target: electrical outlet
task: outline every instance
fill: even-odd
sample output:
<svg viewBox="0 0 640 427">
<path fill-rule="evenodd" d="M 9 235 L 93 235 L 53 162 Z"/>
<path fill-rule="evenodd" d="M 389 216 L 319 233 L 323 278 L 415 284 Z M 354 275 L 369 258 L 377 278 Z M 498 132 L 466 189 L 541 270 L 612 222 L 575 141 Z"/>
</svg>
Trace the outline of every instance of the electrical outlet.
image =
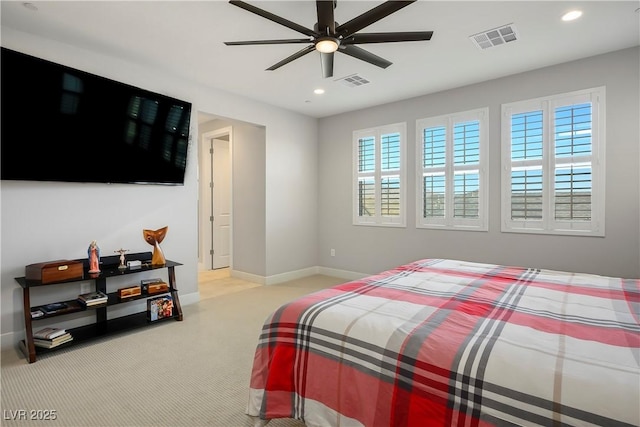
<svg viewBox="0 0 640 427">
<path fill-rule="evenodd" d="M 80 293 L 83 294 L 89 293 L 93 291 L 92 290 L 91 283 L 89 282 L 85 283 L 82 283 L 81 285 L 81 289 Z"/>
<path fill-rule="evenodd" d="M 330 251 L 330 254 L 333 258 L 335 255 L 335 249 L 332 248 Z"/>
</svg>

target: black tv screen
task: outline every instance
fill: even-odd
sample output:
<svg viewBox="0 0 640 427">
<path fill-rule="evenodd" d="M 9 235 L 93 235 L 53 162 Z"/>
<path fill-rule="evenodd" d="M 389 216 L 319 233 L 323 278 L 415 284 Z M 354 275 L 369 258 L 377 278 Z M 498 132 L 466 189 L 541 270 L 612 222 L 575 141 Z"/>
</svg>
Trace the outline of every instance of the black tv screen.
<svg viewBox="0 0 640 427">
<path fill-rule="evenodd" d="M 4 48 L 0 60 L 1 93 L 1 163 L 0 172 L 2 180 L 120 183 L 184 185 L 189 139 L 191 103 L 129 85 Z"/>
</svg>

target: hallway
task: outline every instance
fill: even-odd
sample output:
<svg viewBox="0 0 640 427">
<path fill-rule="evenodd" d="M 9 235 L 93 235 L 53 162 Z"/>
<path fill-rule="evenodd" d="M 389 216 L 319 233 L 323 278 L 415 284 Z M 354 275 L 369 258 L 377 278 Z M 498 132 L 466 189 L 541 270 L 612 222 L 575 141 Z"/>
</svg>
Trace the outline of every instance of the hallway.
<svg viewBox="0 0 640 427">
<path fill-rule="evenodd" d="M 231 277 L 229 267 L 220 269 L 200 271 L 198 274 L 198 288 L 201 300 L 228 294 L 252 288 L 262 286 L 259 284 Z"/>
</svg>

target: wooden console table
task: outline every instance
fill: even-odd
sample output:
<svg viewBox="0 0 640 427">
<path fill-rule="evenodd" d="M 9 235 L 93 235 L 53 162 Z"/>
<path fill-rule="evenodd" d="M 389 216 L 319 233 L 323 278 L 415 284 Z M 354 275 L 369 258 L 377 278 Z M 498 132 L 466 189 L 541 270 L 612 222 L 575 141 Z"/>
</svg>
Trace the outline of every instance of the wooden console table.
<svg viewBox="0 0 640 427">
<path fill-rule="evenodd" d="M 175 267 L 183 264 L 167 260 L 165 265 L 159 266 L 154 266 L 150 264 L 152 257 L 152 252 L 127 254 L 127 261 L 142 261 L 142 266 L 133 268 L 119 269 L 119 256 L 102 257 L 100 265 L 101 273 L 88 273 L 88 261 L 84 259 L 79 259 L 84 265 L 83 278 L 44 284 L 37 280 L 29 280 L 24 277 L 14 278 L 23 289 L 24 315 L 26 338 L 19 343 L 30 364 L 35 362 L 37 354 L 52 352 L 62 348 L 66 348 L 95 339 L 134 329 L 153 325 L 171 319 L 182 321 L 183 315 L 178 295 L 175 277 Z M 108 295 L 108 302 L 95 307 L 81 305 L 77 300 L 57 301 L 65 303 L 67 307 L 59 312 L 45 314 L 41 317 L 33 318 L 30 312 L 40 306 L 31 306 L 31 290 L 44 286 L 61 286 L 84 281 L 94 281 L 95 289 Z M 73 340 L 52 349 L 35 346 L 33 334 L 33 324 L 45 319 L 88 310 L 95 310 L 95 322 L 66 330 L 73 336 Z M 124 299 L 120 299 L 117 291 L 107 293 L 107 279 L 119 276 L 137 274 L 160 269 L 167 269 L 169 289 L 165 292 L 150 295 L 144 294 Z M 147 310 L 107 320 L 107 311 L 109 307 L 137 300 L 155 298 L 167 294 L 171 295 L 173 302 L 173 309 L 172 316 L 163 318 L 153 322 L 148 321 Z"/>
</svg>

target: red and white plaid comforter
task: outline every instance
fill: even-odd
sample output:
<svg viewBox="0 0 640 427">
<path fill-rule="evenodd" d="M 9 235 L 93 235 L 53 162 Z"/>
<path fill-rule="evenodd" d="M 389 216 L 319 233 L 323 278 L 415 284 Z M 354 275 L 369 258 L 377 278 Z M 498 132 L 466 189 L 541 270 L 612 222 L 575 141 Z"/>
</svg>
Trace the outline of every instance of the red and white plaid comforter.
<svg viewBox="0 0 640 427">
<path fill-rule="evenodd" d="M 494 426 L 521 425 L 562 426 L 567 425 L 640 426 L 640 281 L 572 273 L 445 260 L 425 259 L 376 275 L 314 293 L 282 306 L 266 320 L 259 339 L 251 379 L 247 414 L 265 419 L 294 418 L 303 420 L 309 426 Z"/>
</svg>

